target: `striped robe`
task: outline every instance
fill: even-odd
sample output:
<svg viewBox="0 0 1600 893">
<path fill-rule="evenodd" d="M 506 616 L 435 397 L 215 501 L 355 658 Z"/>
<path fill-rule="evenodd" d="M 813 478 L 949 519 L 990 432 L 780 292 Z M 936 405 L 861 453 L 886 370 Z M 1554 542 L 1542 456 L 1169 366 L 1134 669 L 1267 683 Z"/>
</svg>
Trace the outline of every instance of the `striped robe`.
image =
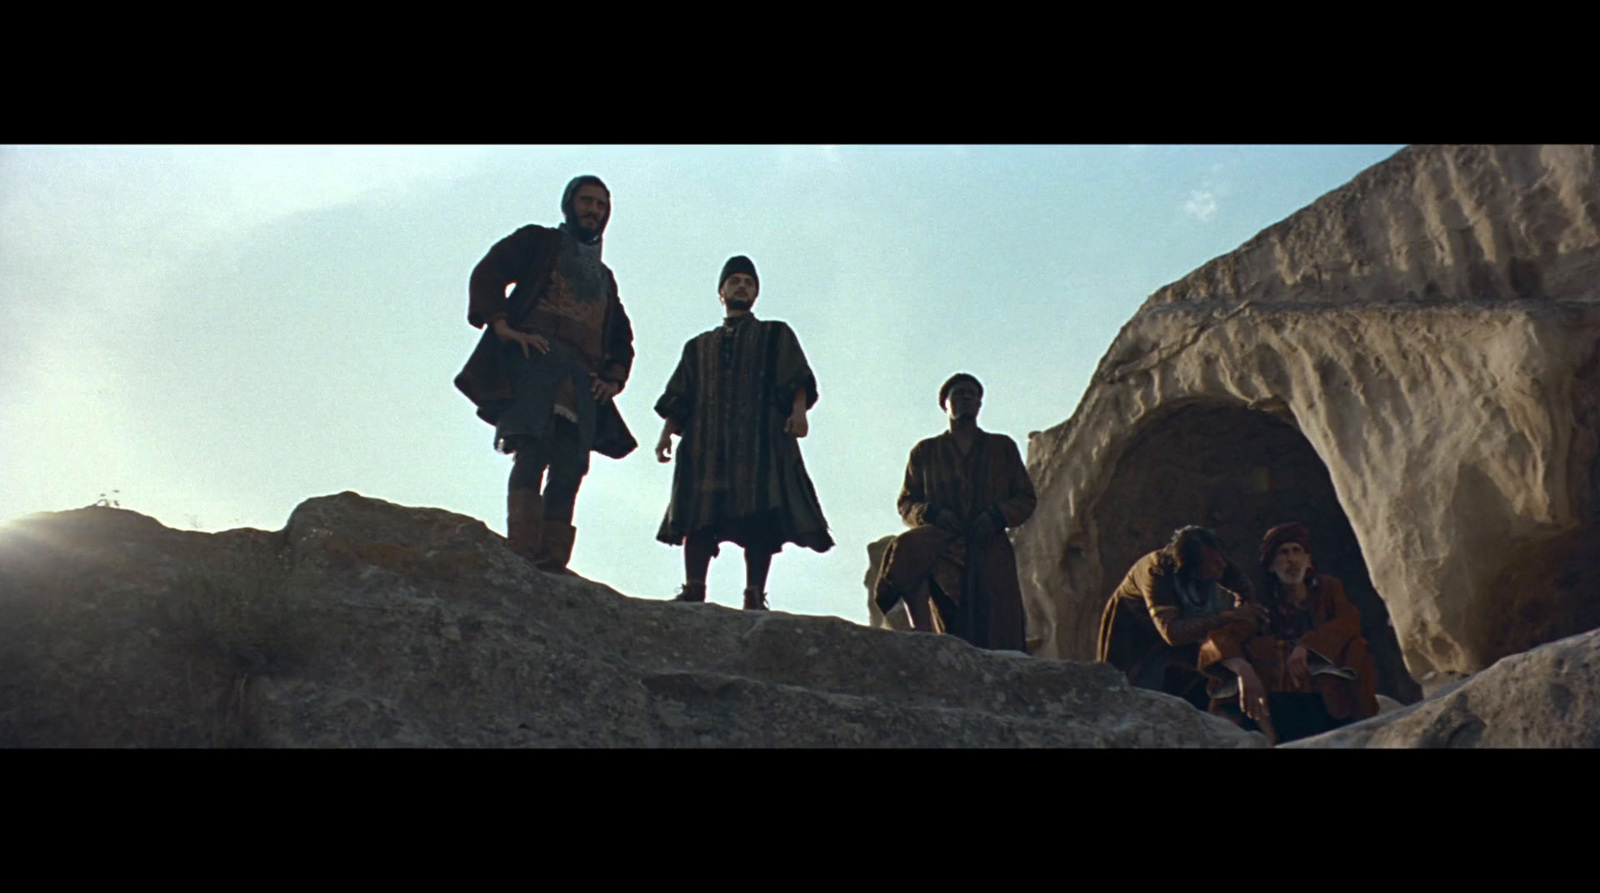
<svg viewBox="0 0 1600 893">
<path fill-rule="evenodd" d="M 930 591 L 942 630 L 958 636 L 981 648 L 1024 651 L 1026 646 L 1024 613 L 1014 551 L 1004 531 L 1020 525 L 1032 515 L 1036 505 L 1035 491 L 1015 442 L 1005 435 L 979 431 L 971 453 L 963 456 L 951 432 L 918 442 L 911 452 L 897 509 L 910 529 L 897 537 L 889 545 L 875 590 L 877 605 L 886 612 L 925 581 L 931 582 Z M 932 524 L 946 507 L 955 513 L 963 528 L 980 514 L 987 514 L 994 523 L 994 534 L 985 544 L 971 543 Z"/>
<path fill-rule="evenodd" d="M 691 533 L 704 532 L 717 541 L 778 551 L 788 542 L 823 553 L 833 545 L 819 502 L 803 464 L 797 439 L 782 430 L 799 392 L 803 391 L 808 409 L 818 399 L 816 381 L 795 334 L 785 322 L 760 320 L 747 313 L 690 340 L 655 409 L 659 415 L 676 423 L 682 437 L 677 447 L 671 498 L 657 537 L 662 542 L 681 546 Z"/>
</svg>

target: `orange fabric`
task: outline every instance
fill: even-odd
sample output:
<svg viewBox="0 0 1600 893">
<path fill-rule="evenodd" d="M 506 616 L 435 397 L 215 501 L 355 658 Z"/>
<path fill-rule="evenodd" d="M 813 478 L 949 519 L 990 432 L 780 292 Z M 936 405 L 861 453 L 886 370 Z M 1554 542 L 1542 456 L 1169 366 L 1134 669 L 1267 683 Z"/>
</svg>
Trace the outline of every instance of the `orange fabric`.
<svg viewBox="0 0 1600 893">
<path fill-rule="evenodd" d="M 1346 595 L 1339 579 L 1320 573 L 1309 590 L 1304 607 L 1315 626 L 1296 641 L 1266 633 L 1258 634 L 1249 623 L 1234 623 L 1211 632 L 1199 649 L 1199 669 L 1218 680 L 1231 680 L 1234 674 L 1222 665 L 1228 660 L 1240 657 L 1248 661 L 1269 693 L 1320 692 L 1330 715 L 1336 718 L 1364 718 L 1377 714 L 1376 674 L 1365 639 L 1360 634 L 1360 613 Z M 1353 681 L 1326 674 L 1315 675 L 1309 685 L 1295 683 L 1288 670 L 1288 658 L 1298 643 L 1337 666 L 1351 668 L 1358 676 Z"/>
</svg>

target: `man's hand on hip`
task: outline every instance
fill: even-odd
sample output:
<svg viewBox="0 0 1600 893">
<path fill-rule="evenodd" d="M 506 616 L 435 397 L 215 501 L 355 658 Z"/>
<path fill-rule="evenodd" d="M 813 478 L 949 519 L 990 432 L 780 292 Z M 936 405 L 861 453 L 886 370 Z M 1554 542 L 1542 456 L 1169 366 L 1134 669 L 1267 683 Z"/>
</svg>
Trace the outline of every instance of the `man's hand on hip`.
<svg viewBox="0 0 1600 893">
<path fill-rule="evenodd" d="M 542 336 L 535 333 L 524 333 L 512 327 L 502 318 L 494 321 L 494 330 L 497 336 L 503 341 L 516 343 L 520 345 L 526 358 L 531 357 L 530 346 L 543 354 L 548 354 L 550 346 L 547 340 Z"/>
</svg>

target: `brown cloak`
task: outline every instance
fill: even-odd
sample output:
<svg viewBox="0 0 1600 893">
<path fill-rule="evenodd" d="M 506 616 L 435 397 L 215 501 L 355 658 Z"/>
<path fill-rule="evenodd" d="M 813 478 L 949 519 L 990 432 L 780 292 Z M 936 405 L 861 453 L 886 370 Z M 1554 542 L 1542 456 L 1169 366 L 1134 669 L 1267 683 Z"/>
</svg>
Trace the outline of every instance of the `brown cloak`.
<svg viewBox="0 0 1600 893">
<path fill-rule="evenodd" d="M 953 434 L 948 432 L 919 442 L 911 452 L 897 508 L 910 529 L 890 542 L 875 589 L 876 603 L 885 613 L 926 579 L 944 630 L 986 649 L 1026 650 L 1026 623 L 1013 548 L 1004 531 L 1026 522 L 1036 508 L 1036 495 L 1017 446 L 1009 436 L 979 431 L 970 454 L 963 456 Z M 948 507 L 963 526 L 985 513 L 994 521 L 994 535 L 985 543 L 970 542 L 931 523 Z"/>
</svg>

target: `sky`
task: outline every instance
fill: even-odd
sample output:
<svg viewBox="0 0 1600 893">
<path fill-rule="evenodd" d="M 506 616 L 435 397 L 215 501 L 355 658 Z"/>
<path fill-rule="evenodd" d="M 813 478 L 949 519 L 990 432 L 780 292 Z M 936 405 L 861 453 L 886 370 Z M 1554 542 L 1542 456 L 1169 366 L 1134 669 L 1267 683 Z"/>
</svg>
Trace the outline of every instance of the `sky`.
<svg viewBox="0 0 1600 893">
<path fill-rule="evenodd" d="M 595 455 L 576 502 L 574 570 L 636 598 L 670 598 L 683 581 L 682 550 L 656 542 L 672 474 L 651 452 L 662 423 L 652 410 L 687 340 L 721 321 L 715 279 L 728 256 L 750 255 L 762 281 L 756 316 L 787 321 L 798 335 L 820 385 L 801 452 L 838 545 L 824 554 L 788 547 L 775 558 L 768 584 L 772 609 L 868 621 L 866 543 L 904 529 L 894 507 L 910 447 L 948 427 L 936 391 L 954 371 L 973 372 L 986 386 L 980 427 L 1012 436 L 1026 454 L 1028 434 L 1068 420 L 1111 341 L 1148 295 L 1243 242 L 1397 151 L 1401 146 L 838 146 L 0 146 L 0 521 L 111 500 L 181 530 L 281 529 L 299 502 L 347 490 L 405 505 L 438 507 L 475 517 L 503 535 L 509 458 L 492 450 L 492 430 L 451 383 L 480 337 L 466 321 L 468 274 L 490 246 L 521 225 L 560 223 L 559 196 L 571 176 L 593 172 L 610 186 L 613 209 L 603 251 L 634 327 L 637 361 L 617 405 L 641 447 L 622 461 Z M 711 567 L 710 600 L 741 604 L 743 557 L 731 545 Z"/>
</svg>

